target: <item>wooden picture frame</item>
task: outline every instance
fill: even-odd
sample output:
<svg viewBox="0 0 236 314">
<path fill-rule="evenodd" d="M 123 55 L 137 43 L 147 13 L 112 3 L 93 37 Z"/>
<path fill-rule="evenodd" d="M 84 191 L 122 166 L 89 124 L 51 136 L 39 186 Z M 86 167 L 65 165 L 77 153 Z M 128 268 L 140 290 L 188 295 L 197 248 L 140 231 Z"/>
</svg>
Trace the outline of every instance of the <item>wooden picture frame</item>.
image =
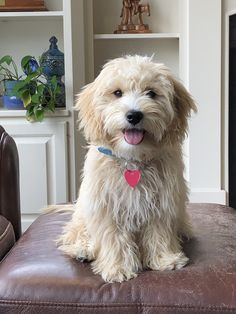
<svg viewBox="0 0 236 314">
<path fill-rule="evenodd" d="M 8 12 L 12 11 L 15 12 L 20 11 L 18 12 L 25 11 L 47 11 L 47 9 L 45 5 L 43 0 L 0 0 L 0 12 Z"/>
</svg>

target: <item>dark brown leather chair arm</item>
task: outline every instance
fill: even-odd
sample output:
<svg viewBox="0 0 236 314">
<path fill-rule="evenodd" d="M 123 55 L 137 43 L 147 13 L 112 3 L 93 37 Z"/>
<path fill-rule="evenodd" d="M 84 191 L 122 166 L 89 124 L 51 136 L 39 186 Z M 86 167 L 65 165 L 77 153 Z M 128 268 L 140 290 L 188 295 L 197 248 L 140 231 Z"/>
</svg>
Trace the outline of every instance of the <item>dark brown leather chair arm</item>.
<svg viewBox="0 0 236 314">
<path fill-rule="evenodd" d="M 0 216 L 0 262 L 2 259 L 15 243 L 15 236 L 14 231 L 12 225 L 7 219 L 2 216 Z"/>
<path fill-rule="evenodd" d="M 16 239 L 20 238 L 21 232 L 21 227 L 20 204 L 19 179 L 19 165 L 18 154 L 16 145 L 14 141 L 0 125 L 0 215 L 4 216 L 8 221 L 10 221 L 14 229 Z"/>
</svg>

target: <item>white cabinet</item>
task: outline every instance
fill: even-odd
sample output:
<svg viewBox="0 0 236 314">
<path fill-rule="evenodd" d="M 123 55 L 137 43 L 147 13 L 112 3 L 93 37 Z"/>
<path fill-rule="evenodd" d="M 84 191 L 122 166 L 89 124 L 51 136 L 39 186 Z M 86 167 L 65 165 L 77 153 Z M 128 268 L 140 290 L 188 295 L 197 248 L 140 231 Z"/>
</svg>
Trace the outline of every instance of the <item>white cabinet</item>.
<svg viewBox="0 0 236 314">
<path fill-rule="evenodd" d="M 63 203 L 76 200 L 79 180 L 77 174 L 80 170 L 79 160 L 80 152 L 80 144 L 75 144 L 76 130 L 75 122 L 76 118 L 73 110 L 74 100 L 74 93 L 79 91 L 84 82 L 83 38 L 84 34 L 83 25 L 83 0 L 45 0 L 48 11 L 42 12 L 0 12 L 0 56 L 8 54 L 12 56 L 19 66 L 21 58 L 26 55 L 32 55 L 38 58 L 49 48 L 49 40 L 51 36 L 57 36 L 59 49 L 63 51 L 65 56 L 65 74 L 66 104 L 65 108 L 56 110 L 55 114 L 48 114 L 43 123 L 31 123 L 25 120 L 25 110 L 4 110 L 0 103 L 0 123 L 15 140 L 18 148 L 20 160 L 20 175 L 21 205 L 23 229 L 27 227 L 37 216 L 42 208 L 50 204 Z M 81 137 L 76 137 L 78 142 Z"/>
<path fill-rule="evenodd" d="M 24 231 L 28 226 L 46 205 L 66 202 L 68 199 L 68 170 L 67 129 L 68 123 L 64 121 L 47 121 L 40 124 L 29 124 L 23 121 L 16 121 L 13 123 L 10 121 L 6 121 L 3 125 L 6 130 L 12 135 L 17 145 L 19 155 L 20 173 L 20 186 L 21 206 L 23 227 Z"/>
</svg>

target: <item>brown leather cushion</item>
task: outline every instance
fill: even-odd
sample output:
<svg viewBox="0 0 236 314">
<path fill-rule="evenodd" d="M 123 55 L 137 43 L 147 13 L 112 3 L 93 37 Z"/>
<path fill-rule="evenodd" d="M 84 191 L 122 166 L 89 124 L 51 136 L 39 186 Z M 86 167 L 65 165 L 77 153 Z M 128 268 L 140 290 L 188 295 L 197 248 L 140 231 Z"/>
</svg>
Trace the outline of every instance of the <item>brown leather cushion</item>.
<svg viewBox="0 0 236 314">
<path fill-rule="evenodd" d="M 40 313 L 44 314 L 59 313 L 129 313 L 231 313 L 236 312 L 236 213 L 233 209 L 218 205 L 195 204 L 189 206 L 189 210 L 195 230 L 195 236 L 184 248 L 192 262 L 182 270 L 160 272 L 150 271 L 143 272 L 136 278 L 127 282 L 110 284 L 103 282 L 100 276 L 93 274 L 89 264 L 79 262 L 63 255 L 57 248 L 54 241 L 60 232 L 63 225 L 69 217 L 61 214 L 49 214 L 41 216 L 23 236 L 0 266 L 0 313 Z"/>
<path fill-rule="evenodd" d="M 12 225 L 7 219 L 2 216 L 0 216 L 0 261 L 11 248 L 14 244 L 15 242 L 15 238 L 14 231 Z"/>
</svg>

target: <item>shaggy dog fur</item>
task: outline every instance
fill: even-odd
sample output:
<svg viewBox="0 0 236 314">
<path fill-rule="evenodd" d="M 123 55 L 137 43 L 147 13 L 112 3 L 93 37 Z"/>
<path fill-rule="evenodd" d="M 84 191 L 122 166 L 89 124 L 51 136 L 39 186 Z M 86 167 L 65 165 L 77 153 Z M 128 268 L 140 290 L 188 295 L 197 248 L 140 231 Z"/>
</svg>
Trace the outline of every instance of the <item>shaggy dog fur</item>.
<svg viewBox="0 0 236 314">
<path fill-rule="evenodd" d="M 82 183 L 72 219 L 65 227 L 59 241 L 59 248 L 74 258 L 92 261 L 92 270 L 108 282 L 121 282 L 135 277 L 141 269 L 163 270 L 180 269 L 189 261 L 181 249 L 181 236 L 190 236 L 191 231 L 185 208 L 188 199 L 187 187 L 183 175 L 182 145 L 187 129 L 187 119 L 190 115 L 191 110 L 196 110 L 195 104 L 185 88 L 164 65 L 152 62 L 151 58 L 138 56 L 129 56 L 108 62 L 94 82 L 85 87 L 79 96 L 76 107 L 79 111 L 80 128 L 84 130 L 85 138 L 90 143 L 84 166 Z M 132 189 L 126 182 L 123 175 L 126 167 L 141 170 L 141 179 L 137 186 Z M 143 114 L 140 121 L 127 120 L 127 113 L 138 112 Z M 113 157 L 98 151 L 98 146 L 112 150 Z"/>
</svg>

